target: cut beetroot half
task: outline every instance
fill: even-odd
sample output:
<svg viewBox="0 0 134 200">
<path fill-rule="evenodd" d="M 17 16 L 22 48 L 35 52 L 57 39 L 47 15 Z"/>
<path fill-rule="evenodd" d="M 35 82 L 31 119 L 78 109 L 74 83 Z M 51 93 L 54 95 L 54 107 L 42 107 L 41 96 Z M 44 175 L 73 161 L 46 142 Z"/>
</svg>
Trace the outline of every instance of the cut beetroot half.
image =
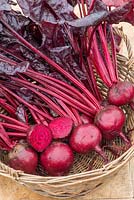
<svg viewBox="0 0 134 200">
<path fill-rule="evenodd" d="M 51 130 L 46 126 L 41 124 L 37 124 L 39 125 L 32 126 L 29 132 L 28 133 L 27 138 L 28 142 L 36 151 L 41 152 L 45 150 L 51 142 L 52 141 L 52 137 Z"/>
<path fill-rule="evenodd" d="M 73 125 L 73 123 L 72 119 L 71 119 L 67 117 L 60 117 L 58 118 L 57 118 L 53 120 L 49 123 L 49 127 L 52 133 L 52 135 L 54 139 L 58 139 L 67 137 L 70 133 L 72 129 Z"/>
</svg>

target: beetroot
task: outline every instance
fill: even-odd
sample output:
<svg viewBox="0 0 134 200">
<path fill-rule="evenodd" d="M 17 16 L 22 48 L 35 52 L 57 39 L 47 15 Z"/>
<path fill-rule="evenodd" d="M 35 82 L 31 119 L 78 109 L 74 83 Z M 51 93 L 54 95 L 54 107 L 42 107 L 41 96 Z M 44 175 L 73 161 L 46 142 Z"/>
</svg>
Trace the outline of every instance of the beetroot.
<svg viewBox="0 0 134 200">
<path fill-rule="evenodd" d="M 71 118 L 65 117 L 60 117 L 58 118 L 57 118 L 53 120 L 49 123 L 49 128 L 50 128 L 54 139 L 58 139 L 67 137 L 70 133 L 72 129 L 73 125 L 73 122 Z"/>
<path fill-rule="evenodd" d="M 105 162 L 109 161 L 108 160 L 105 154 L 101 149 L 99 145 L 100 145 L 102 138 L 101 132 L 100 131 L 95 125 L 91 124 L 84 124 L 75 128 L 70 138 L 70 140 L 69 142 L 72 149 L 77 152 L 80 153 L 84 154 L 90 152 L 88 151 L 95 150 L 97 152 L 104 158 Z"/>
<path fill-rule="evenodd" d="M 95 123 L 97 127 L 101 130 L 104 138 L 110 140 L 114 139 L 116 136 L 120 136 L 126 143 L 130 143 L 129 142 L 128 140 L 122 132 L 122 129 L 125 122 L 125 115 L 121 109 L 116 106 L 112 105 L 108 105 L 110 106 L 105 107 L 99 112 L 96 114 L 95 119 Z"/>
<path fill-rule="evenodd" d="M 31 127 L 29 133 L 28 131 L 27 140 L 28 142 L 36 151 L 41 152 L 45 150 L 51 142 L 52 141 L 52 137 L 51 130 L 46 126 L 42 124 L 39 124 L 35 125 Z"/>
<path fill-rule="evenodd" d="M 108 99 L 109 103 L 110 103 L 117 106 L 121 106 L 126 104 L 131 103 L 134 97 L 134 88 L 132 83 L 126 81 L 124 82 L 119 82 L 111 87 L 108 94 Z"/>
<path fill-rule="evenodd" d="M 47 172 L 49 175 L 54 176 L 59 176 L 63 175 L 68 172 L 73 163 L 74 158 L 73 153 L 71 149 L 68 145 L 61 142 L 54 142 L 56 143 L 52 143 L 41 155 L 40 160 L 41 164 Z"/>
<path fill-rule="evenodd" d="M 36 152 L 30 147 L 29 147 L 27 143 L 23 143 L 21 142 L 17 144 L 14 148 L 14 149 L 9 152 L 8 157 L 9 160 L 8 161 L 9 166 L 17 170 L 21 170 L 25 172 L 26 173 L 33 173 L 31 174 L 35 173 L 36 168 L 37 166 L 38 160 L 38 156 Z"/>
</svg>

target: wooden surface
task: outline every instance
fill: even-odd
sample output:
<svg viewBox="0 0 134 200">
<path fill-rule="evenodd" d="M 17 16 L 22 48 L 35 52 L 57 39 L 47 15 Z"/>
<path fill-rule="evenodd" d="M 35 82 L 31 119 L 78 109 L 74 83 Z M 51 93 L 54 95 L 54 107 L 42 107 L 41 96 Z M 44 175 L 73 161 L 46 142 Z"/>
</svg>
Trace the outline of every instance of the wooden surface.
<svg viewBox="0 0 134 200">
<path fill-rule="evenodd" d="M 128 164 L 121 169 L 119 173 L 110 180 L 105 185 L 101 186 L 100 187 L 100 188 L 85 196 L 78 199 L 85 200 L 130 200 L 134 199 L 134 157 Z M 0 176 L 0 200 L 52 200 L 52 198 L 44 197 L 34 193 L 27 188 L 7 178 Z M 134 28 L 132 28 L 129 24 L 125 24 L 125 29 L 124 27 L 125 32 L 129 35 L 133 45 L 134 43 Z M 123 48 L 121 52 L 125 54 L 125 48 Z M 134 49 L 134 44 L 133 47 Z"/>
</svg>

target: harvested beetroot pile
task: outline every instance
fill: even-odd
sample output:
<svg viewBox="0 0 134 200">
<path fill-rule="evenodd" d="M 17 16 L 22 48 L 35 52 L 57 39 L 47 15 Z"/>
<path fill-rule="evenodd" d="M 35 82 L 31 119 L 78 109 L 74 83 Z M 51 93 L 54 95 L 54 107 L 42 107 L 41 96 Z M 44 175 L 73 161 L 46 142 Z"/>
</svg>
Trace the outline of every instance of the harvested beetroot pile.
<svg viewBox="0 0 134 200">
<path fill-rule="evenodd" d="M 115 34 L 112 25 L 114 22 L 118 23 L 122 21 L 128 22 L 134 25 L 134 0 L 128 0 L 113 1 L 107 0 L 79 0 L 56 0 L 42 1 L 16 0 L 22 10 L 23 14 L 12 9 L 13 1 L 3 0 L 0 3 L 0 107 L 4 110 L 0 114 L 0 150 L 8 155 L 6 163 L 11 167 L 17 170 L 23 170 L 25 173 L 40 174 L 37 169 L 40 165 L 46 174 L 52 176 L 58 176 L 67 175 L 76 162 L 75 157 L 78 154 L 88 154 L 95 151 L 98 157 L 102 157 L 103 164 L 109 163 L 109 159 L 104 149 L 107 148 L 114 155 L 119 156 L 122 149 L 114 143 L 114 139 L 118 137 L 124 142 L 125 150 L 131 146 L 128 135 L 124 131 L 126 116 L 124 110 L 121 106 L 128 105 L 132 110 L 134 107 L 134 88 L 133 83 L 127 81 L 121 82 L 119 79 L 117 61 L 116 55 L 119 50 L 121 38 Z M 97 84 L 96 73 L 100 78 L 104 85 L 108 89 L 107 98 L 104 98 Z M 79 8 L 80 18 L 74 12 L 74 7 L 76 3 Z M 87 170 L 91 170 L 93 166 L 87 166 Z"/>
</svg>

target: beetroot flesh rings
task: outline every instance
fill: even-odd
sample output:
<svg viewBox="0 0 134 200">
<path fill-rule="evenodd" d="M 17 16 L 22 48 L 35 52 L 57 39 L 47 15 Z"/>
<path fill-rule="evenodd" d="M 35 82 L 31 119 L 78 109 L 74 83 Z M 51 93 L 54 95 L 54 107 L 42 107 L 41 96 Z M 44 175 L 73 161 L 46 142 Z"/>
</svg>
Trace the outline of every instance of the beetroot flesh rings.
<svg viewBox="0 0 134 200">
<path fill-rule="evenodd" d="M 8 165 L 16 170 L 21 170 L 25 172 L 25 173 L 29 173 L 33 174 L 35 173 L 38 162 L 38 156 L 36 152 L 30 147 L 28 145 L 24 143 L 24 144 L 22 143 L 18 143 L 14 148 L 14 149 L 9 152 L 8 157 Z"/>
<path fill-rule="evenodd" d="M 30 146 L 31 145 L 37 152 L 41 152 L 45 150 L 52 141 L 52 137 L 51 130 L 46 126 L 42 124 L 38 124 L 33 126 L 32 126 L 29 131 L 27 136 L 27 140 Z"/>
<path fill-rule="evenodd" d="M 73 165 L 74 157 L 73 153 L 71 149 L 67 144 L 60 142 L 54 142 L 56 143 L 52 143 L 41 155 L 40 160 L 41 164 L 46 171 L 47 171 L 48 175 L 55 176 L 61 176 L 67 173 L 69 173 L 68 172 L 72 166 Z"/>
<path fill-rule="evenodd" d="M 102 138 L 101 132 L 100 131 L 95 125 L 91 124 L 84 124 L 79 126 L 74 129 L 72 134 L 71 135 L 69 143 L 72 149 L 77 152 L 83 154 L 87 153 L 92 150 L 94 150 L 102 156 L 106 164 L 108 161 L 108 159 L 104 152 L 101 150 L 100 145 Z"/>
<path fill-rule="evenodd" d="M 132 103 L 134 98 L 134 89 L 133 84 L 127 81 L 123 81 L 125 82 L 118 82 L 118 83 L 113 85 L 110 89 L 108 93 L 108 99 L 109 103 L 117 106 L 121 106 L 127 104 Z"/>
<path fill-rule="evenodd" d="M 54 139 L 58 139 L 67 137 L 70 133 L 72 129 L 73 125 L 73 122 L 71 118 L 65 117 L 59 117 L 53 120 L 49 123 L 49 127 L 52 133 L 52 135 Z"/>
<path fill-rule="evenodd" d="M 94 121 L 96 125 L 100 130 L 101 131 L 104 138 L 108 140 L 112 140 L 113 139 L 117 136 L 119 136 L 128 144 L 130 144 L 129 140 L 128 140 L 122 132 L 122 129 L 124 125 L 126 118 L 124 113 L 119 107 L 112 105 L 108 105 L 110 106 L 105 107 L 98 112 L 95 117 L 95 119 Z"/>
</svg>

